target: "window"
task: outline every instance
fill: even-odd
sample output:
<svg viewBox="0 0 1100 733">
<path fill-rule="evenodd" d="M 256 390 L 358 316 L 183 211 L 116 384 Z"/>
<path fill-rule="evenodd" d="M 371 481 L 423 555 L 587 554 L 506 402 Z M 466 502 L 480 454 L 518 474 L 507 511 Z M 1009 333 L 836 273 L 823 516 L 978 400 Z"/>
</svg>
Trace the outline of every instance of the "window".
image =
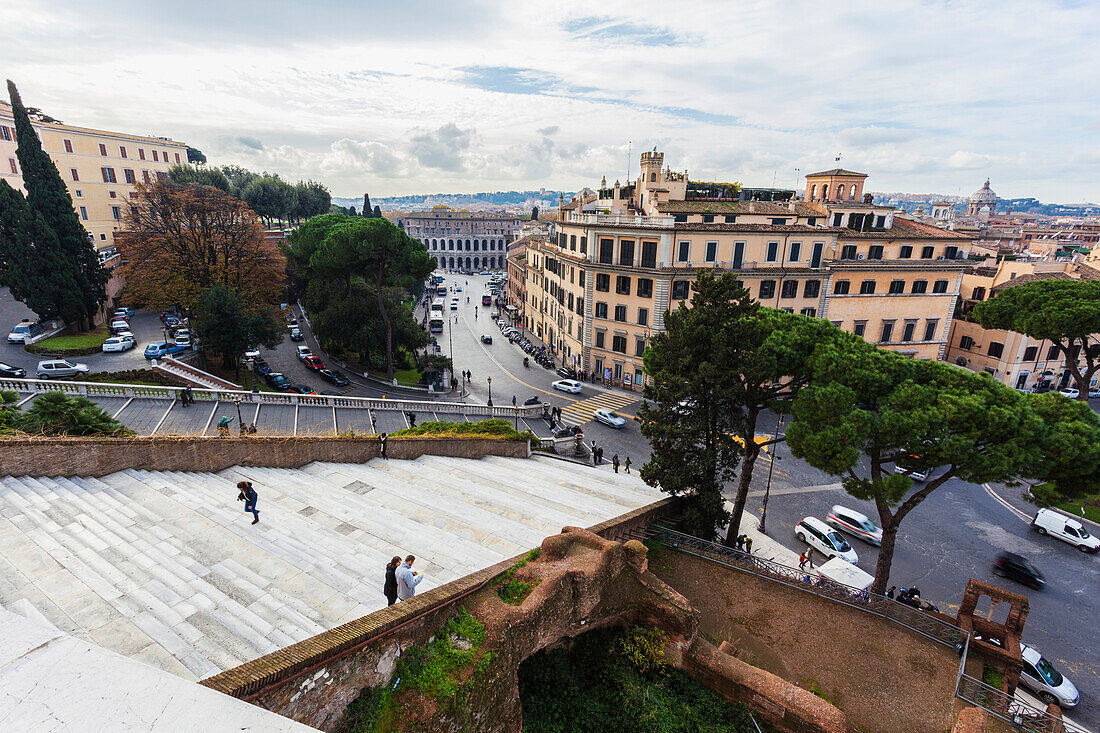
<svg viewBox="0 0 1100 733">
<path fill-rule="evenodd" d="M 899 259 L 908 259 L 912 257 L 913 246 L 909 245 L 901 245 L 899 253 Z"/>
<path fill-rule="evenodd" d="M 127 151 L 125 147 L 126 146 L 119 146 L 120 153 L 120 157 L 124 159 L 128 158 Z"/>
<path fill-rule="evenodd" d="M 641 259 L 640 263 L 642 267 L 655 268 L 657 262 L 656 258 L 657 254 L 657 242 L 642 242 Z"/>
<path fill-rule="evenodd" d="M 82 190 L 77 189 L 76 191 L 75 189 L 75 197 L 78 198 L 82 198 L 83 196 Z"/>
<path fill-rule="evenodd" d="M 71 180 L 75 182 L 79 182 L 79 174 L 77 168 L 71 168 L 70 170 Z"/>
<path fill-rule="evenodd" d="M 580 239 L 580 250 L 579 250 L 581 254 L 587 254 L 587 239 L 586 235 L 582 235 Z"/>
<path fill-rule="evenodd" d="M 985 298 L 985 287 L 974 287 L 971 298 L 976 301 L 983 301 Z"/>
<path fill-rule="evenodd" d="M 782 226 L 786 225 L 786 218 L 771 218 L 771 224 L 775 226 Z"/>
<path fill-rule="evenodd" d="M 1027 362 L 1034 361 L 1037 359 L 1038 350 L 1038 346 L 1030 346 L 1025 348 L 1023 360 Z"/>
<path fill-rule="evenodd" d="M 773 298 L 775 294 L 775 280 L 761 280 L 759 288 L 759 294 L 758 298 L 761 300 L 767 300 Z"/>
<path fill-rule="evenodd" d="M 904 325 L 903 329 L 902 342 L 911 342 L 915 333 L 916 321 L 907 321 Z"/>
<path fill-rule="evenodd" d="M 595 341 L 594 345 L 598 348 L 604 348 L 605 344 L 605 331 L 596 330 L 595 333 Z"/>
<path fill-rule="evenodd" d="M 716 262 L 717 252 L 717 247 L 718 243 L 715 241 L 708 241 L 706 244 L 705 257 L 705 261 L 711 263 Z"/>
<path fill-rule="evenodd" d="M 609 292 L 610 288 L 610 275 L 606 273 L 597 273 L 595 280 L 595 290 L 602 292 Z"/>
<path fill-rule="evenodd" d="M 857 249 L 855 245 L 845 245 L 842 247 L 841 258 L 843 260 L 852 260 L 856 259 Z"/>
<path fill-rule="evenodd" d="M 158 151 L 154 150 L 153 149 L 152 154 L 154 162 L 159 162 L 159 155 Z"/>
<path fill-rule="evenodd" d="M 899 294 L 904 292 L 904 280 L 892 280 L 889 287 L 889 294 Z"/>
<path fill-rule="evenodd" d="M 638 308 L 638 317 L 637 321 L 638 325 L 644 326 L 648 325 L 648 308 Z"/>
<path fill-rule="evenodd" d="M 73 153 L 74 151 L 71 139 L 64 139 L 63 142 L 64 149 L 66 153 Z"/>
<path fill-rule="evenodd" d="M 584 298 L 577 298 L 576 305 L 576 312 L 583 315 L 584 311 Z"/>
<path fill-rule="evenodd" d="M 988 347 L 988 355 L 991 357 L 999 357 L 1002 355 L 1004 347 L 1003 343 L 997 342 L 991 342 Z"/>
<path fill-rule="evenodd" d="M 139 154 L 139 159 L 143 161 L 146 160 L 145 150 L 143 148 L 139 148 L 138 150 Z"/>
<path fill-rule="evenodd" d="M 604 264 L 613 264 L 613 258 L 614 240 L 602 238 L 599 241 L 599 261 Z"/>
<path fill-rule="evenodd" d="M 1047 360 L 1051 360 L 1055 359 L 1059 357 L 1059 350 L 1057 346 L 1052 345 L 1048 350 L 1047 356 Z"/>
<path fill-rule="evenodd" d="M 767 242 L 766 257 L 766 262 L 776 262 L 778 258 L 778 250 L 779 242 Z"/>
<path fill-rule="evenodd" d="M 875 290 L 876 284 L 874 280 L 865 280 L 861 282 L 860 291 L 861 294 L 874 294 Z"/>
<path fill-rule="evenodd" d="M 798 287 L 798 281 L 794 280 L 786 280 L 782 282 L 781 289 L 781 298 L 793 298 L 797 297 Z"/>
<path fill-rule="evenodd" d="M 115 172 L 113 168 L 104 167 L 101 169 L 102 173 L 103 181 L 106 183 L 117 183 Z"/>
<path fill-rule="evenodd" d="M 735 242 L 734 247 L 732 263 L 732 267 L 735 269 L 740 269 L 743 265 L 743 260 L 745 244 L 744 242 Z"/>
<path fill-rule="evenodd" d="M 849 294 L 850 282 L 847 280 L 838 280 L 834 282 L 834 294 L 841 295 Z"/>
<path fill-rule="evenodd" d="M 684 280 L 678 280 L 672 282 L 671 298 L 675 300 L 685 300 L 688 298 L 689 290 L 689 282 Z"/>
<path fill-rule="evenodd" d="M 706 223 L 713 223 L 714 221 L 714 216 L 710 214 L 708 214 L 703 216 L 703 222 Z"/>
<path fill-rule="evenodd" d="M 101 156 L 106 157 L 107 155 L 107 150 L 106 145 L 101 143 L 98 147 L 99 147 L 99 151 Z"/>
<path fill-rule="evenodd" d="M 807 280 L 805 282 L 803 295 L 807 298 L 814 298 L 819 297 L 821 281 L 817 280 Z"/>
<path fill-rule="evenodd" d="M 9 158 L 8 160 L 11 171 L 12 174 L 17 175 L 19 174 L 17 159 L 15 158 Z"/>
<path fill-rule="evenodd" d="M 628 276 L 620 276 L 622 275 L 616 277 L 616 293 L 624 295 L 629 295 L 631 290 L 631 278 Z"/>
<path fill-rule="evenodd" d="M 892 337 L 892 330 L 895 322 L 891 320 L 889 321 L 883 321 L 881 335 L 879 341 L 882 343 L 889 343 Z"/>
<path fill-rule="evenodd" d="M 923 280 L 915 280 L 912 284 L 911 292 L 917 294 L 922 294 L 927 292 L 927 281 Z"/>
<path fill-rule="evenodd" d="M 652 297 L 653 285 L 652 279 L 646 278 L 639 278 L 637 285 L 637 296 L 647 298 Z"/>
<path fill-rule="evenodd" d="M 627 316 L 627 307 L 624 305 L 616 305 L 614 312 L 614 320 L 620 322 L 626 322 Z"/>
<path fill-rule="evenodd" d="M 82 205 L 79 210 L 82 221 L 88 221 L 89 218 L 87 208 Z"/>
<path fill-rule="evenodd" d="M 886 219 L 885 215 L 879 215 L 875 217 L 875 222 L 874 227 L 878 229 L 882 229 L 886 227 L 885 226 Z"/>
<path fill-rule="evenodd" d="M 735 223 L 736 219 L 736 215 L 725 215 L 724 218 L 724 222 L 727 223 Z"/>
<path fill-rule="evenodd" d="M 111 207 L 113 217 L 116 221 L 120 221 L 122 217 L 121 214 L 121 207 L 116 205 Z"/>
<path fill-rule="evenodd" d="M 842 226 L 843 220 L 843 213 L 834 213 L 833 218 L 833 226 L 838 227 Z"/>
<path fill-rule="evenodd" d="M 970 350 L 975 342 L 972 337 L 965 335 L 961 336 L 959 345 L 962 349 L 966 350 Z"/>
<path fill-rule="evenodd" d="M 117 198 L 117 192 L 115 191 L 109 191 L 109 198 L 113 199 Z"/>
<path fill-rule="evenodd" d="M 946 246 L 945 249 L 945 253 L 944 255 L 946 259 L 958 259 L 958 248 L 955 246 Z"/>
<path fill-rule="evenodd" d="M 614 335 L 612 343 L 612 351 L 620 353 L 626 353 L 627 343 L 626 337 L 621 335 Z"/>
<path fill-rule="evenodd" d="M 124 179 L 127 184 L 132 184 L 136 183 L 136 179 L 134 171 L 131 169 L 124 169 Z"/>
<path fill-rule="evenodd" d="M 812 317 L 816 317 L 816 308 L 811 307 L 807 307 L 800 310 L 801 314 L 807 316 Z"/>
<path fill-rule="evenodd" d="M 595 302 L 595 317 L 597 318 L 606 319 L 608 310 L 607 309 L 607 302 Z"/>
<path fill-rule="evenodd" d="M 948 288 L 948 280 L 938 280 L 933 283 L 933 293 L 946 293 Z"/>
<path fill-rule="evenodd" d="M 635 356 L 640 357 L 644 356 L 645 349 L 646 343 L 644 339 L 636 339 L 635 350 Z"/>
<path fill-rule="evenodd" d="M 679 223 L 687 223 L 687 214 L 675 214 L 674 217 L 674 222 Z"/>
<path fill-rule="evenodd" d="M 7 126 L 0 126 L 0 139 L 1 139 L 7 142 L 11 142 L 13 137 L 12 132 Z M 72 145 L 69 140 L 64 141 L 68 144 L 66 151 L 67 152 L 72 152 L 68 147 Z"/>
<path fill-rule="evenodd" d="M 790 245 L 789 255 L 788 260 L 791 262 L 795 262 L 799 261 L 801 244 L 800 242 L 792 242 Z"/>
<path fill-rule="evenodd" d="M 934 246 L 926 246 L 922 248 L 922 259 L 932 259 L 934 256 Z"/>
<path fill-rule="evenodd" d="M 815 226 L 816 224 L 816 217 L 808 217 L 807 220 L 807 225 L 811 226 Z"/>
<path fill-rule="evenodd" d="M 868 259 L 875 260 L 881 260 L 883 257 L 883 245 L 871 245 L 869 248 Z"/>
<path fill-rule="evenodd" d="M 570 243 L 570 251 L 576 251 L 576 235 L 570 235 L 569 239 Z"/>
<path fill-rule="evenodd" d="M 181 162 L 180 154 L 175 152 L 174 156 L 175 162 L 176 164 L 180 164 Z"/>
<path fill-rule="evenodd" d="M 866 328 L 866 321 L 854 321 L 853 332 L 855 336 L 864 337 Z"/>
<path fill-rule="evenodd" d="M 690 246 L 690 241 L 682 241 L 678 243 L 678 254 L 677 261 L 682 262 L 689 262 Z"/>
<path fill-rule="evenodd" d="M 931 319 L 926 321 L 926 324 L 923 341 L 931 341 L 935 340 L 938 326 L 938 319 Z"/>
<path fill-rule="evenodd" d="M 620 242 L 620 255 L 619 264 L 625 266 L 633 266 L 634 262 L 634 257 L 635 243 L 631 240 L 624 240 Z"/>
</svg>

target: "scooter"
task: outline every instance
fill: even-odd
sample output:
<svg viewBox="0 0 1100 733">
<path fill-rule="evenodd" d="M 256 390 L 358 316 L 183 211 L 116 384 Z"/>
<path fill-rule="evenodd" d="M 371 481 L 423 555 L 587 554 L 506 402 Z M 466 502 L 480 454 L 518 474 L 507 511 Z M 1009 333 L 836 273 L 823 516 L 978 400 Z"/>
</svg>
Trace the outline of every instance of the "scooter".
<svg viewBox="0 0 1100 733">
<path fill-rule="evenodd" d="M 523 360 L 523 364 L 525 368 L 530 368 L 530 365 L 529 358 L 525 357 Z"/>
</svg>

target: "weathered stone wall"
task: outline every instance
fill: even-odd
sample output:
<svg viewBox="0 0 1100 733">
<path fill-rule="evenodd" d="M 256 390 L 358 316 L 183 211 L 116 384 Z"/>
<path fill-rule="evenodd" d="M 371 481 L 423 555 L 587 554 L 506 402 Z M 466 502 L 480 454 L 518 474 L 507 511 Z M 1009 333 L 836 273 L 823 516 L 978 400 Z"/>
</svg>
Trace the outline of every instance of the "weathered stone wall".
<svg viewBox="0 0 1100 733">
<path fill-rule="evenodd" d="M 0 475 L 57 476 L 100 476 L 126 469 L 206 471 L 219 471 L 235 465 L 295 468 L 313 461 L 364 462 L 380 456 L 380 442 L 375 438 L 348 438 L 327 436 L 220 438 L 147 436 L 128 439 L 35 437 L 0 439 Z M 414 459 L 423 455 L 437 455 L 466 458 L 480 458 L 485 456 L 528 457 L 529 451 L 527 441 L 474 438 L 438 438 L 409 436 L 389 438 L 387 454 L 391 459 Z"/>
</svg>

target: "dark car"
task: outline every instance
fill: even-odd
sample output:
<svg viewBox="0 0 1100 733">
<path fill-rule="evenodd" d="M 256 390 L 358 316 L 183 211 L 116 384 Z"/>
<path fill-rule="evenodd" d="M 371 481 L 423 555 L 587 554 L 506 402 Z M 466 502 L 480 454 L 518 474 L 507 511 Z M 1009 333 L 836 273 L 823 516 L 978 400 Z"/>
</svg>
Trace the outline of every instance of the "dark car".
<svg viewBox="0 0 1100 733">
<path fill-rule="evenodd" d="M 303 395 L 317 395 L 318 393 L 310 386 L 303 384 L 295 384 L 290 386 L 289 391 L 292 392 Z"/>
<path fill-rule="evenodd" d="M 482 335 L 481 338 L 481 342 L 486 344 L 490 344 L 490 346 L 493 342 L 492 336 L 488 335 Z"/>
<path fill-rule="evenodd" d="M 349 380 L 340 372 L 328 369 L 322 369 L 317 372 L 323 379 L 337 386 L 345 386 L 349 384 Z"/>
<path fill-rule="evenodd" d="M 1017 554 L 1008 552 L 999 554 L 993 565 L 993 573 L 1039 590 L 1045 586 L 1045 581 L 1042 575 L 1031 562 Z"/>
<path fill-rule="evenodd" d="M 299 328 L 293 328 L 290 332 L 290 339 L 295 342 L 300 342 L 304 340 L 304 336 Z"/>
<path fill-rule="evenodd" d="M 0 362 L 0 376 L 22 378 L 26 377 L 27 373 L 25 369 Z"/>
<path fill-rule="evenodd" d="M 558 375 L 564 378 L 573 380 L 577 379 L 577 373 L 573 370 L 567 367 L 563 366 L 557 369 L 556 372 Z"/>
<path fill-rule="evenodd" d="M 272 371 L 268 363 L 261 358 L 257 357 L 252 361 L 252 368 L 254 373 L 261 376 L 265 376 L 271 373 Z"/>
<path fill-rule="evenodd" d="M 292 386 L 291 382 L 281 373 L 268 371 L 264 376 L 264 377 L 269 386 L 280 391 L 289 391 Z"/>
</svg>

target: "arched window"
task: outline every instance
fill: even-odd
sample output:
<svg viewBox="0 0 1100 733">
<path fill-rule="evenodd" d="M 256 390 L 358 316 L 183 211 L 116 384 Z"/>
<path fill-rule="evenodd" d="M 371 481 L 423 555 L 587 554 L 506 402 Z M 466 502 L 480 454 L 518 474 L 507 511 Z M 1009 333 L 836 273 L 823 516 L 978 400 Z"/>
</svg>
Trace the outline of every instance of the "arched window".
<svg viewBox="0 0 1100 733">
<path fill-rule="evenodd" d="M 855 184 L 852 184 L 850 192 L 850 200 L 854 200 L 856 196 L 856 192 L 857 188 Z"/>
<path fill-rule="evenodd" d="M 452 240 L 448 240 L 448 249 L 452 251 L 454 250 L 454 241 Z"/>
<path fill-rule="evenodd" d="M 480 240 L 475 239 L 473 242 L 473 251 L 479 251 L 479 248 Z"/>
<path fill-rule="evenodd" d="M 656 174 L 655 172 L 651 172 L 650 177 L 650 182 L 656 182 Z"/>
<path fill-rule="evenodd" d="M 836 196 L 837 200 L 839 201 L 843 200 L 843 191 L 844 187 L 842 183 L 837 185 Z"/>
<path fill-rule="evenodd" d="M 817 184 L 812 184 L 811 188 L 811 192 L 810 199 L 812 201 L 816 200 L 817 196 Z"/>
</svg>

